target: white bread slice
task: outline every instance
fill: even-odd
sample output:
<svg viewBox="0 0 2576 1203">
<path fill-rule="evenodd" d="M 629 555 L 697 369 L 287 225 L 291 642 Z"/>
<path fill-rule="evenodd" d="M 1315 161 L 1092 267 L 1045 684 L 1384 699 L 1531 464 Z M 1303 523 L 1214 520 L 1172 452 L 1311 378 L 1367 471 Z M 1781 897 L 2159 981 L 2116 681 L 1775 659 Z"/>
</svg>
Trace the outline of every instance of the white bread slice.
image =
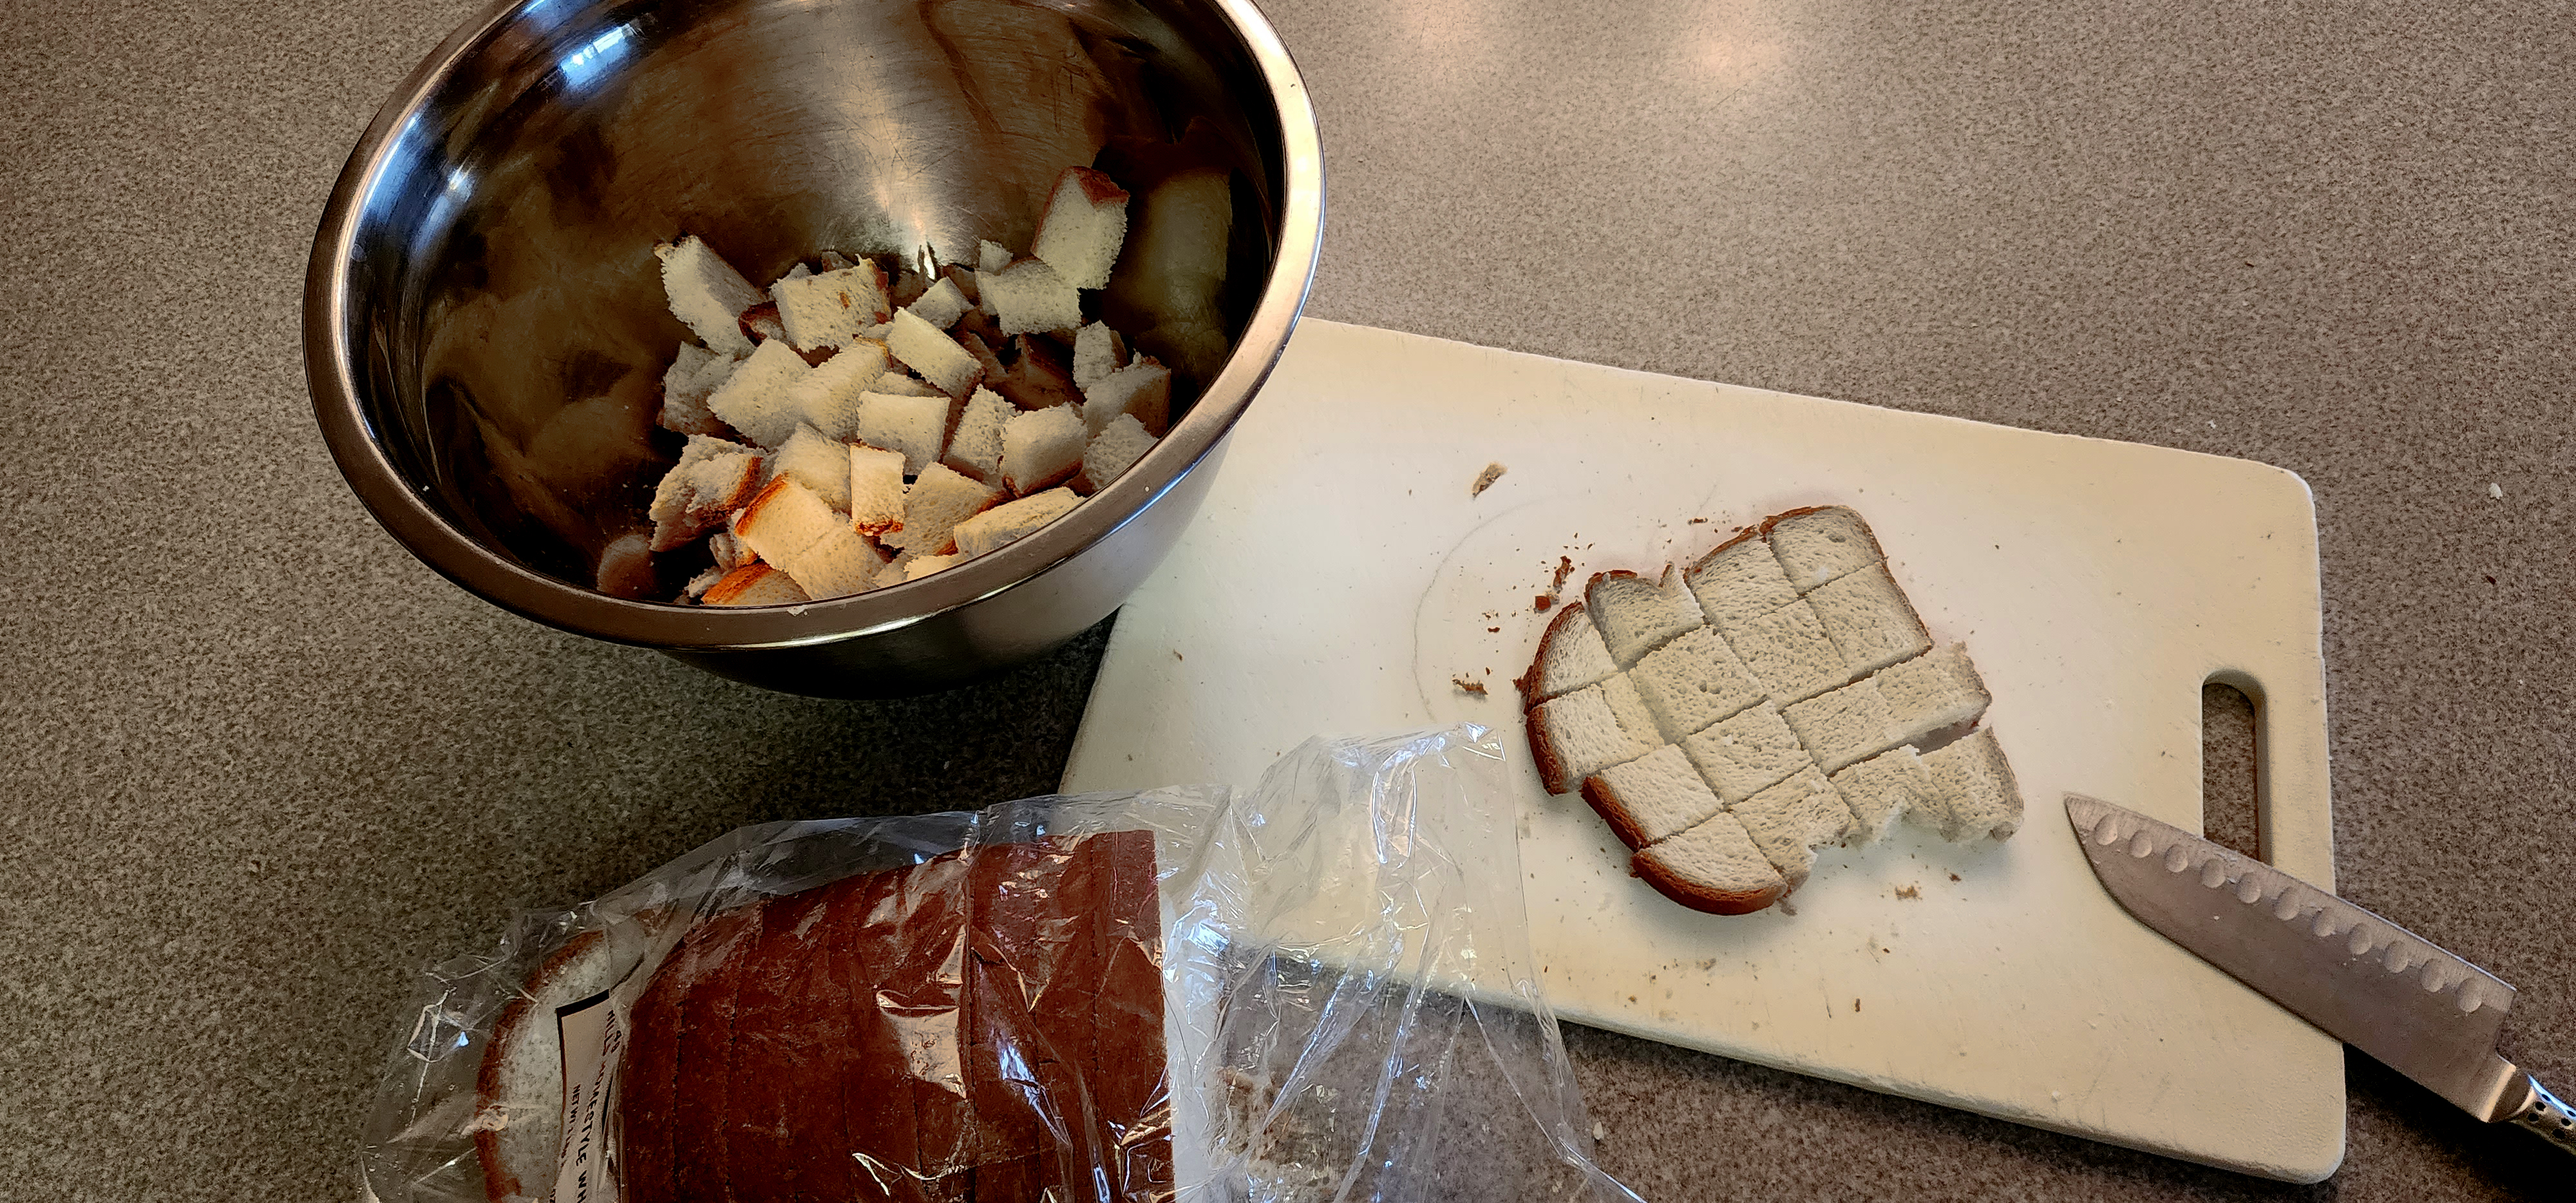
<svg viewBox="0 0 2576 1203">
<path fill-rule="evenodd" d="M 830 532 L 847 530 L 842 517 L 809 489 L 788 476 L 771 480 L 749 503 L 733 515 L 732 532 L 771 566 L 785 569 L 791 556 L 822 540 Z"/>
<path fill-rule="evenodd" d="M 1850 680 L 1839 651 L 1825 633 L 1812 608 L 1802 598 L 1768 614 L 1745 622 L 1724 633 L 1731 647 L 1775 702 L 1785 705 L 1815 695 Z"/>
<path fill-rule="evenodd" d="M 1006 423 L 1022 411 L 991 389 L 979 386 L 967 402 L 942 461 L 953 469 L 987 483 L 1000 483 L 1002 479 L 1003 431 Z"/>
<path fill-rule="evenodd" d="M 1082 324 L 1080 295 L 1076 288 L 1042 260 L 1031 258 L 1018 261 L 997 272 L 977 271 L 976 282 L 985 306 L 993 312 L 1002 335 L 1076 329 Z"/>
<path fill-rule="evenodd" d="M 868 391 L 895 396 L 928 397 L 933 396 L 946 397 L 945 393 L 929 383 L 898 370 L 890 370 L 874 383 Z"/>
<path fill-rule="evenodd" d="M 760 486 L 763 456 L 753 448 L 702 435 L 691 435 L 679 460 L 658 482 L 647 516 L 656 524 L 649 547 L 654 553 L 675 550 L 724 523 L 726 513 L 746 503 Z"/>
<path fill-rule="evenodd" d="M 1846 672 L 1856 677 L 1921 654 L 1933 645 L 1927 629 L 1882 562 L 1857 569 L 1811 591 L 1805 598 L 1841 654 Z"/>
<path fill-rule="evenodd" d="M 736 358 L 753 352 L 752 340 L 740 330 L 739 315 L 762 300 L 762 293 L 695 235 L 685 235 L 675 243 L 658 244 L 655 249 L 670 311 L 712 351 Z"/>
<path fill-rule="evenodd" d="M 767 465 L 770 478 L 791 477 L 806 487 L 833 509 L 846 511 L 851 505 L 851 462 L 846 445 L 821 433 L 809 425 L 801 425 L 769 460 Z"/>
<path fill-rule="evenodd" d="M 1585 587 L 1585 608 L 1601 632 L 1614 662 L 1624 669 L 1637 663 L 1645 654 L 1666 641 L 1703 623 L 1703 614 L 1678 573 L 1668 563 L 1659 577 L 1651 580 L 1625 570 L 1594 574 Z"/>
<path fill-rule="evenodd" d="M 1933 780 L 1911 746 L 1900 746 L 1831 774 L 1830 779 L 1854 815 L 1858 836 L 1867 842 L 1883 838 L 1900 818 L 1927 808 L 1938 811 Z"/>
<path fill-rule="evenodd" d="M 859 441 L 874 447 L 903 453 L 906 475 L 918 475 L 941 458 L 944 447 L 951 402 L 944 395 L 904 396 L 872 391 L 862 396 L 856 432 Z"/>
<path fill-rule="evenodd" d="M 1990 728 L 1980 728 L 1946 746 L 1921 756 L 1939 806 L 1938 829 L 1944 839 L 1961 843 L 1983 837 L 2007 840 L 2017 831 L 2024 812 L 2016 778 Z"/>
<path fill-rule="evenodd" d="M 1123 338 L 1103 322 L 1094 321 L 1077 331 L 1071 372 L 1077 387 L 1086 390 L 1126 363 L 1126 349 Z"/>
<path fill-rule="evenodd" d="M 956 525 L 990 508 L 1005 496 L 1003 491 L 936 463 L 925 468 L 906 490 L 903 525 L 884 536 L 885 545 L 923 555 L 944 554 L 953 550 L 953 532 Z"/>
<path fill-rule="evenodd" d="M 1583 780 L 1581 794 L 1629 849 L 1639 849 L 1694 826 L 1724 808 L 1724 802 L 1712 791 L 1679 747 L 1666 744 L 1635 760 L 1611 766 Z"/>
<path fill-rule="evenodd" d="M 1083 418 L 1069 407 L 1062 406 L 1016 413 L 1006 420 L 1002 432 L 1001 470 L 1005 487 L 1017 496 L 1029 496 L 1064 484 L 1080 470 L 1086 439 Z"/>
<path fill-rule="evenodd" d="M 1551 795 L 1574 791 L 1584 778 L 1647 754 L 1656 746 L 1651 736 L 1639 735 L 1620 724 L 1606 690 L 1608 682 L 1585 687 L 1540 703 L 1528 711 L 1526 722 L 1528 739 L 1542 782 Z"/>
<path fill-rule="evenodd" d="M 791 275 L 773 283 L 770 292 L 786 340 L 802 352 L 844 346 L 868 326 L 887 320 L 888 302 L 883 273 L 873 262 L 862 262 L 852 267 L 803 277 Z"/>
<path fill-rule="evenodd" d="M 1811 590 L 1885 558 L 1869 527 L 1856 512 L 1842 506 L 1795 509 L 1770 518 L 1761 526 L 1782 569 L 1801 594 Z"/>
<path fill-rule="evenodd" d="M 1045 262 L 1075 288 L 1098 289 L 1106 285 L 1126 235 L 1129 194 L 1107 175 L 1085 167 L 1071 167 L 1060 176 L 1032 243 L 1031 255 Z"/>
<path fill-rule="evenodd" d="M 827 534 L 776 563 L 811 599 L 820 600 L 867 591 L 886 562 L 886 557 L 837 519 Z"/>
<path fill-rule="evenodd" d="M 1146 429 L 1158 437 L 1168 430 L 1171 390 L 1171 370 L 1148 357 L 1140 356 L 1135 362 L 1115 370 L 1084 390 L 1083 419 L 1093 434 L 1103 430 L 1111 420 L 1122 414 L 1135 416 Z"/>
<path fill-rule="evenodd" d="M 1757 530 L 1747 530 L 1707 554 L 1685 571 L 1685 578 L 1710 622 L 1729 634 L 1745 623 L 1775 611 L 1797 599 L 1797 593 Z"/>
<path fill-rule="evenodd" d="M 885 377 L 892 361 L 883 343 L 871 339 L 853 338 L 831 357 L 815 367 L 791 388 L 791 398 L 802 421 L 834 439 L 845 440 L 855 437 L 861 397 Z"/>
<path fill-rule="evenodd" d="M 1863 679 L 1782 708 L 1783 717 L 1824 772 L 1830 774 L 1923 733 L 1898 734 L 1887 704 L 1873 679 Z"/>
<path fill-rule="evenodd" d="M 1849 838 L 1856 824 L 1851 810 L 1823 774 L 1810 767 L 1731 807 L 1730 813 L 1740 820 L 1752 841 L 1794 889 L 1805 881 L 1813 867 L 1813 848 Z"/>
<path fill-rule="evenodd" d="M 957 285 L 943 276 L 905 309 L 929 324 L 944 331 L 953 325 L 972 305 Z"/>
<path fill-rule="evenodd" d="M 905 507 L 904 456 L 899 452 L 860 445 L 849 445 L 845 462 L 852 531 L 871 538 L 881 538 L 901 525 Z"/>
<path fill-rule="evenodd" d="M 803 419 L 795 394 L 796 388 L 812 370 L 805 359 L 783 340 L 764 341 L 707 399 L 707 408 L 745 437 L 765 447 L 780 447 Z"/>
<path fill-rule="evenodd" d="M 682 344 L 663 378 L 663 404 L 657 418 L 662 427 L 683 434 L 723 437 L 732 432 L 706 407 L 706 399 L 728 379 L 740 361 L 693 344 Z"/>
<path fill-rule="evenodd" d="M 886 343 L 893 356 L 951 397 L 963 399 L 983 377 L 983 365 L 945 331 L 908 309 L 895 313 Z"/>
<path fill-rule="evenodd" d="M 1683 633 L 1640 659 L 1628 674 L 1653 714 L 1663 739 L 1675 742 L 1762 701 L 1767 694 L 1713 628 L 1702 626 Z"/>
<path fill-rule="evenodd" d="M 733 570 L 708 590 L 702 600 L 704 605 L 722 607 L 742 607 L 801 604 L 810 600 L 788 574 L 755 560 Z"/>
<path fill-rule="evenodd" d="M 990 241 L 978 241 L 976 271 L 986 273 L 997 273 L 1007 268 L 1016 257 L 1008 248 Z"/>
<path fill-rule="evenodd" d="M 906 564 L 903 571 L 902 580 L 907 582 L 921 578 L 964 561 L 967 557 L 955 554 L 914 557 Z"/>
<path fill-rule="evenodd" d="M 1580 602 L 1564 606 L 1546 628 L 1530 670 L 1518 683 L 1526 705 L 1533 705 L 1607 679 L 1620 671 L 1611 659 L 1596 625 L 1590 619 Z"/>
<path fill-rule="evenodd" d="M 1796 772 L 1814 767 L 1812 760 L 1777 708 L 1767 701 L 1691 735 L 1679 744 L 1713 789 L 1729 805 L 1739 803 Z"/>
<path fill-rule="evenodd" d="M 1720 811 L 1687 830 L 1637 852 L 1630 863 L 1633 873 L 1667 898 L 1693 910 L 1722 915 L 1742 915 L 1765 909 L 1787 893 L 1791 886 L 1753 842 L 1742 822 L 1732 814 Z"/>
<path fill-rule="evenodd" d="M 615 983 L 615 945 L 602 933 L 594 931 L 575 935 L 538 967 L 496 1016 L 478 1068 L 472 1128 L 489 1199 L 544 1198 L 550 1194 L 557 1164 L 563 1095 L 563 1067 L 557 1009 L 605 991 Z"/>
<path fill-rule="evenodd" d="M 1887 703 L 1892 722 L 1899 730 L 1913 733 L 1904 737 L 1907 742 L 1920 735 L 1974 720 L 1982 715 L 1991 698 L 1961 644 L 1951 644 L 1884 669 L 1873 678 Z"/>
<path fill-rule="evenodd" d="M 1095 493 L 1123 475 L 1154 446 L 1157 440 L 1134 415 L 1120 414 L 1091 439 L 1084 450 L 1080 471 L 1074 481 L 1075 490 L 1086 494 Z"/>
<path fill-rule="evenodd" d="M 986 554 L 1036 531 L 1076 507 L 1082 499 L 1069 489 L 1059 487 L 1040 492 L 984 511 L 957 524 L 953 531 L 957 553 L 970 557 Z"/>
</svg>

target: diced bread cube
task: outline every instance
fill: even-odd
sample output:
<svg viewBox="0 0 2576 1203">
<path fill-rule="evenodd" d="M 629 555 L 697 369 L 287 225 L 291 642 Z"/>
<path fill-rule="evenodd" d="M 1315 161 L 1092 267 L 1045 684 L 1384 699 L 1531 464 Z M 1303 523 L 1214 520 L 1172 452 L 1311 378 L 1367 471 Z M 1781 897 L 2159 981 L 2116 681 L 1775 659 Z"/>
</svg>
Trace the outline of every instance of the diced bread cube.
<svg viewBox="0 0 2576 1203">
<path fill-rule="evenodd" d="M 811 599 L 820 600 L 867 591 L 887 559 L 846 525 L 835 524 L 823 537 L 793 553 L 776 565 L 790 576 Z"/>
<path fill-rule="evenodd" d="M 1950 644 L 1882 670 L 1873 679 L 1888 705 L 1892 722 L 1899 730 L 1916 733 L 1905 737 L 1909 742 L 1918 735 L 1971 721 L 1982 715 L 1991 698 L 1962 644 Z"/>
<path fill-rule="evenodd" d="M 1847 839 L 1856 825 L 1851 811 L 1826 777 L 1811 766 L 1796 774 L 1731 807 L 1729 812 L 1742 823 L 1749 837 L 1794 889 L 1805 881 L 1813 867 L 1813 848 Z"/>
<path fill-rule="evenodd" d="M 1530 747 L 1543 784 L 1551 795 L 1572 792 L 1587 777 L 1652 752 L 1656 744 L 1651 735 L 1640 735 L 1621 724 L 1605 688 L 1607 682 L 1585 687 L 1541 703 L 1529 710 L 1526 720 Z"/>
<path fill-rule="evenodd" d="M 873 538 L 882 538 L 902 524 L 905 508 L 904 456 L 900 452 L 861 445 L 848 446 L 845 467 L 848 475 L 849 507 L 853 532 Z"/>
<path fill-rule="evenodd" d="M 1126 364 L 1126 349 L 1123 338 L 1103 322 L 1093 322 L 1077 330 L 1071 373 L 1077 387 L 1085 390 Z"/>
<path fill-rule="evenodd" d="M 861 397 L 856 433 L 858 440 L 871 447 L 902 452 L 907 475 L 917 475 L 939 460 L 944 448 L 951 402 L 945 396 L 903 396 L 871 391 Z"/>
<path fill-rule="evenodd" d="M 1852 763 L 1874 756 L 1913 736 L 1898 734 L 1889 709 L 1874 680 L 1863 679 L 1782 708 L 1783 717 L 1824 772 L 1830 774 Z"/>
<path fill-rule="evenodd" d="M 916 557 L 906 564 L 902 579 L 907 582 L 921 578 L 964 561 L 967 557 L 955 554 Z"/>
<path fill-rule="evenodd" d="M 1002 432 L 1001 469 L 1005 486 L 1016 495 L 1026 496 L 1061 485 L 1079 471 L 1086 442 L 1083 419 L 1068 406 L 1017 413 L 1006 420 Z"/>
<path fill-rule="evenodd" d="M 1083 396 L 1052 339 L 1021 334 L 1008 340 L 1014 356 L 1007 368 L 974 334 L 960 334 L 960 341 L 986 365 L 987 384 L 1020 409 L 1035 410 L 1061 405 L 1080 406 Z"/>
<path fill-rule="evenodd" d="M 700 239 L 692 234 L 672 243 L 655 246 L 669 308 L 711 350 L 727 356 L 745 356 L 753 351 L 752 341 L 740 330 L 739 317 L 744 311 L 762 300 L 762 293 Z"/>
<path fill-rule="evenodd" d="M 1133 415 L 1121 414 L 1091 438 L 1083 453 L 1081 469 L 1074 483 L 1076 490 L 1086 494 L 1095 493 L 1124 474 L 1155 445 L 1157 440 Z"/>
<path fill-rule="evenodd" d="M 657 420 L 662 427 L 682 434 L 724 437 L 734 432 L 707 408 L 706 399 L 728 379 L 740 361 L 693 344 L 682 344 L 664 376 L 664 400 Z"/>
<path fill-rule="evenodd" d="M 1581 789 L 1584 798 L 1629 848 L 1641 848 L 1689 828 L 1725 807 L 1678 746 L 1666 744 L 1635 760 L 1606 768 L 1584 780 Z"/>
<path fill-rule="evenodd" d="M 1075 508 L 1081 499 L 1069 489 L 1055 488 L 992 508 L 961 522 L 953 529 L 957 553 L 970 557 L 987 554 L 1036 531 Z"/>
<path fill-rule="evenodd" d="M 932 326 L 944 330 L 953 325 L 972 306 L 956 284 L 943 277 L 905 308 Z"/>
<path fill-rule="evenodd" d="M 1171 370 L 1145 356 L 1108 374 L 1084 391 L 1083 419 L 1095 434 L 1121 413 L 1133 416 L 1157 437 L 1168 430 L 1171 392 Z"/>
<path fill-rule="evenodd" d="M 802 604 L 810 599 L 788 574 L 759 561 L 753 561 L 731 571 L 707 590 L 702 600 L 706 606 L 741 607 Z"/>
<path fill-rule="evenodd" d="M 753 448 L 702 435 L 691 435 L 678 462 L 661 478 L 647 512 L 655 527 L 648 549 L 654 553 L 675 550 L 723 523 L 728 512 L 747 503 L 760 486 L 763 456 Z"/>
<path fill-rule="evenodd" d="M 1733 805 L 1800 770 L 1812 768 L 1814 763 L 1777 708 L 1766 702 L 1715 724 L 1680 741 L 1680 746 L 1720 797 Z"/>
<path fill-rule="evenodd" d="M 1681 833 L 1637 852 L 1632 859 L 1631 872 L 1668 898 L 1693 910 L 1723 915 L 1747 914 L 1769 907 L 1792 888 L 1751 839 L 1742 822 L 1731 813 L 1720 812 Z"/>
<path fill-rule="evenodd" d="M 802 421 L 834 439 L 845 440 L 855 437 L 861 397 L 883 379 L 892 361 L 883 344 L 871 339 L 855 338 L 821 364 L 814 367 L 791 389 L 791 398 Z"/>
<path fill-rule="evenodd" d="M 1076 288 L 1040 259 L 1022 259 L 997 272 L 978 271 L 975 279 L 985 307 L 992 311 L 1003 335 L 1077 329 L 1082 324 L 1080 295 Z"/>
<path fill-rule="evenodd" d="M 1805 598 L 1842 657 L 1845 671 L 1857 677 L 1928 651 L 1932 642 L 1926 628 L 1883 562 L 1855 570 L 1809 592 Z"/>
<path fill-rule="evenodd" d="M 1532 705 L 1605 680 L 1618 672 L 1595 625 L 1578 602 L 1562 608 L 1544 631 L 1529 677 L 1519 682 L 1526 705 Z"/>
<path fill-rule="evenodd" d="M 933 385 L 897 370 L 890 370 L 876 381 L 868 391 L 889 395 L 924 397 L 934 396 L 945 397 L 945 393 Z"/>
<path fill-rule="evenodd" d="M 795 554 L 821 541 L 827 534 L 846 530 L 844 520 L 831 506 L 792 478 L 781 476 L 769 482 L 751 502 L 733 515 L 732 532 L 768 564 L 784 569 Z"/>
<path fill-rule="evenodd" d="M 1830 779 L 1854 815 L 1858 836 L 1867 842 L 1882 839 L 1899 819 L 1928 806 L 1936 810 L 1934 782 L 1911 746 L 1900 746 L 1831 774 Z"/>
<path fill-rule="evenodd" d="M 1880 562 L 1885 557 L 1866 523 L 1851 509 L 1835 506 L 1788 511 L 1765 522 L 1765 534 L 1781 568 L 1801 594 L 1862 568 Z"/>
<path fill-rule="evenodd" d="M 886 343 L 893 356 L 951 397 L 962 399 L 970 394 L 983 375 L 982 365 L 947 333 L 910 310 L 897 311 Z"/>
<path fill-rule="evenodd" d="M 1930 777 L 1938 808 L 1918 808 L 1915 815 L 1937 819 L 1936 828 L 1945 840 L 1963 842 L 1987 836 L 2002 841 L 2016 832 L 2023 816 L 2023 803 L 2014 774 L 1990 728 L 1980 728 L 1940 749 L 1921 755 L 1922 764 Z"/>
<path fill-rule="evenodd" d="M 943 554 L 953 550 L 953 532 L 956 525 L 991 507 L 1006 495 L 999 487 L 989 486 L 937 463 L 926 467 L 906 490 L 903 524 L 883 537 L 886 545 L 924 555 Z"/>
<path fill-rule="evenodd" d="M 1596 573 L 1585 588 L 1585 607 L 1599 628 L 1613 660 L 1624 669 L 1672 637 L 1703 624 L 1702 612 L 1676 571 L 1668 564 L 1660 577 L 1650 580 L 1628 571 Z"/>
<path fill-rule="evenodd" d="M 954 286 L 967 306 L 959 316 L 963 317 L 965 313 L 980 313 L 979 299 L 972 268 L 950 263 L 940 268 L 939 277 Z"/>
<path fill-rule="evenodd" d="M 807 425 L 801 425 L 782 447 L 770 457 L 767 467 L 772 479 L 782 476 L 791 477 L 811 490 L 828 505 L 837 510 L 848 510 L 851 501 L 849 463 L 846 446 Z"/>
<path fill-rule="evenodd" d="M 727 528 L 715 531 L 708 536 L 708 547 L 716 565 L 728 571 L 748 563 L 757 562 L 757 555 Z"/>
<path fill-rule="evenodd" d="M 1002 479 L 1003 431 L 1006 423 L 1022 411 L 988 388 L 979 387 L 971 396 L 960 418 L 942 461 L 953 469 L 987 483 L 1000 483 Z"/>
<path fill-rule="evenodd" d="M 1810 697 L 1844 683 L 1850 677 L 1843 667 L 1841 654 L 1824 631 L 1812 608 L 1802 599 L 1725 632 L 1729 644 L 1775 702 L 1783 705 Z"/>
<path fill-rule="evenodd" d="M 1016 257 L 1009 249 L 991 241 L 979 241 L 976 271 L 988 273 L 997 273 L 1007 268 Z"/>
<path fill-rule="evenodd" d="M 779 447 L 790 437 L 803 418 L 794 391 L 812 370 L 798 353 L 782 340 L 762 343 L 706 400 L 711 411 L 745 437 L 764 447 Z"/>
<path fill-rule="evenodd" d="M 1686 632 L 1641 658 L 1628 674 L 1653 714 L 1663 739 L 1675 742 L 1762 701 L 1767 693 L 1712 627 L 1700 626 Z"/>
<path fill-rule="evenodd" d="M 870 261 L 855 266 L 800 278 L 792 276 L 775 281 L 770 290 L 786 340 L 802 351 L 844 346 L 871 325 L 887 320 L 889 305 L 882 271 Z"/>
<path fill-rule="evenodd" d="M 1729 634 L 1745 623 L 1771 613 L 1797 599 L 1797 593 L 1766 543 L 1753 531 L 1747 531 L 1709 553 L 1685 572 L 1685 578 L 1710 622 Z"/>
<path fill-rule="evenodd" d="M 684 584 L 682 595 L 683 599 L 694 600 L 702 598 L 710 589 L 727 575 L 730 570 L 721 566 L 713 566 L 694 576 Z"/>
<path fill-rule="evenodd" d="M 1104 288 L 1126 237 L 1128 193 L 1106 175 L 1085 167 L 1073 167 L 1061 174 L 1033 241 L 1031 253 L 1077 288 Z"/>
</svg>

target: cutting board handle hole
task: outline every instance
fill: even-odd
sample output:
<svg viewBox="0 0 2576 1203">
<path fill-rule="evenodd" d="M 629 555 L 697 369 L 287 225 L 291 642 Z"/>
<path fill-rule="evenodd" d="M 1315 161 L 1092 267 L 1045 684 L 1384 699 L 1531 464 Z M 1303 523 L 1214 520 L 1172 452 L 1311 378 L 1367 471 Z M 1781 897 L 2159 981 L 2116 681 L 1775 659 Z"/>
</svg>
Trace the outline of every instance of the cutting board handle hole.
<svg viewBox="0 0 2576 1203">
<path fill-rule="evenodd" d="M 2265 860 L 2260 817 L 2261 771 L 2259 686 L 2242 674 L 2219 673 L 2204 682 L 2201 701 L 2203 837 L 2245 855 Z"/>
</svg>

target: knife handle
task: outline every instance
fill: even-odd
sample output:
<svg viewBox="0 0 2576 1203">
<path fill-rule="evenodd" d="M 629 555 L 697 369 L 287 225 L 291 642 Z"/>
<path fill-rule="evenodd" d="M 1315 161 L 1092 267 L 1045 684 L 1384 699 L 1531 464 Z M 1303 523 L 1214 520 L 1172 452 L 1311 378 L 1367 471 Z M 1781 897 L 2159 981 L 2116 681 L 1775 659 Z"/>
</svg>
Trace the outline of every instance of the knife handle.
<svg viewBox="0 0 2576 1203">
<path fill-rule="evenodd" d="M 2564 1151 L 2576 1155 L 2576 1110 L 2553 1094 L 2535 1078 L 2525 1075 L 2529 1096 L 2522 1108 L 2509 1118 L 2510 1122 L 2534 1131 Z"/>
</svg>

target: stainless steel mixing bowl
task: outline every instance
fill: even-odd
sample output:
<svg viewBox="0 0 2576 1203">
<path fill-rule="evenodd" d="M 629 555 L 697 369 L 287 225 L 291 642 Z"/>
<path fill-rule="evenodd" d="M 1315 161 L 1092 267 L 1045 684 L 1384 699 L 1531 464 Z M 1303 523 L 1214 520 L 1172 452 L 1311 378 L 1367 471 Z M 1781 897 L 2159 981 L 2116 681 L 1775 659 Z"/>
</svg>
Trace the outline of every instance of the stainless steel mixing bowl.
<svg viewBox="0 0 2576 1203">
<path fill-rule="evenodd" d="M 662 651 L 724 677 L 823 696 L 888 696 L 943 687 L 1043 653 L 1111 613 L 1167 552 L 1202 499 L 1226 435 L 1276 361 L 1304 301 L 1320 237 L 1322 184 L 1315 118 L 1292 61 L 1247 0 L 512 0 L 459 28 L 384 105 L 340 176 L 312 248 L 305 298 L 306 367 L 319 421 L 341 471 L 386 530 L 437 571 L 497 605 L 565 630 Z M 1228 173 L 1234 206 L 1213 303 L 1228 346 L 1161 347 L 1196 400 L 1134 469 L 1053 524 L 1005 548 L 909 584 L 795 607 L 726 609 L 663 604 L 678 582 L 624 553 L 677 438 L 655 427 L 661 372 L 688 332 L 667 314 L 652 246 L 686 231 L 704 237 L 757 283 L 827 249 L 972 263 L 978 238 L 1025 249 L 1056 174 L 1095 161 L 1145 199 L 1156 180 L 1199 169 Z M 1101 304 L 1150 351 L 1162 314 L 1112 282 Z"/>
</svg>

